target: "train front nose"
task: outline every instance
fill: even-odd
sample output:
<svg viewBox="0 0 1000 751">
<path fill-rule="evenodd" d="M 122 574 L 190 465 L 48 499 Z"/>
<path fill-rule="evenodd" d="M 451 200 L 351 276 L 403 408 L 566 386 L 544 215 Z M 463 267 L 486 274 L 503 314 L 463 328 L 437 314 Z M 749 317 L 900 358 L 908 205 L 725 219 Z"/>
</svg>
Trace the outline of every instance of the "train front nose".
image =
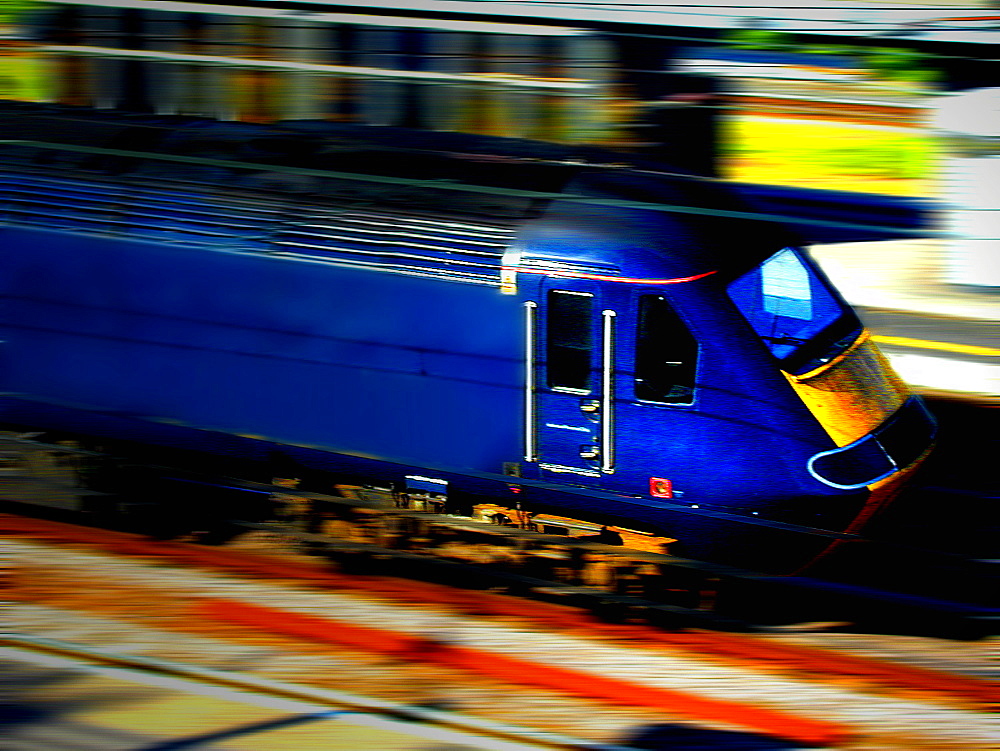
<svg viewBox="0 0 1000 751">
<path fill-rule="evenodd" d="M 936 422 L 920 398 L 912 394 L 871 341 L 868 331 L 862 331 L 858 338 L 843 354 L 815 370 L 798 375 L 785 374 L 796 392 L 813 415 L 838 447 L 816 453 L 808 460 L 807 469 L 812 477 L 830 487 L 842 490 L 870 490 L 869 500 L 849 528 L 855 531 L 881 507 L 894 497 L 903 483 L 917 468 L 932 448 L 936 432 Z"/>
<path fill-rule="evenodd" d="M 871 486 L 901 471 L 915 466 L 928 451 L 934 441 L 935 422 L 919 397 L 912 397 L 893 415 L 871 432 L 845 446 L 815 454 L 807 463 L 811 476 L 832 487 L 848 490 Z"/>
<path fill-rule="evenodd" d="M 814 479 L 837 490 L 871 489 L 873 496 L 885 496 L 888 486 L 900 485 L 900 479 L 919 463 L 932 446 L 936 423 L 923 405 L 893 370 L 855 314 L 806 254 L 795 248 L 785 248 L 729 283 L 728 294 L 768 349 L 799 398 L 828 435 L 835 447 L 813 454 L 805 468 Z"/>
</svg>

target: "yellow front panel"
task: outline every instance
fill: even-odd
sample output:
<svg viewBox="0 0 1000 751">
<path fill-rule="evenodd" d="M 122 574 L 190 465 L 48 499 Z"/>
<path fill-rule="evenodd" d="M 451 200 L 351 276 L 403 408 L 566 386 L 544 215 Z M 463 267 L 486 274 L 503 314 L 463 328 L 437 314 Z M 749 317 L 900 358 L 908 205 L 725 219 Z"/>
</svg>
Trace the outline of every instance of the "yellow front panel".
<svg viewBox="0 0 1000 751">
<path fill-rule="evenodd" d="M 871 341 L 870 334 L 866 329 L 846 352 L 820 368 L 801 375 L 786 375 L 796 392 L 838 446 L 844 446 L 864 436 L 878 426 L 898 409 L 909 395 L 909 388 L 893 371 L 887 360 Z"/>
</svg>

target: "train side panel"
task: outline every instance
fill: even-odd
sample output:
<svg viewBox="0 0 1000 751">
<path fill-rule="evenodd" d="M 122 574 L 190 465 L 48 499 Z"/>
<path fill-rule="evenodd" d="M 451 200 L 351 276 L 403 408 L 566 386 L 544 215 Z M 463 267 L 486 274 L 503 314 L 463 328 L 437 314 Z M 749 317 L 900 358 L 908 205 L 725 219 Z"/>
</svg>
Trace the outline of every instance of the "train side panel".
<svg viewBox="0 0 1000 751">
<path fill-rule="evenodd" d="M 529 295 L 537 301 L 539 366 L 537 370 L 536 420 L 541 478 L 646 497 L 655 509 L 650 489 L 657 480 L 668 480 L 673 501 L 822 526 L 846 524 L 864 501 L 867 492 L 846 492 L 825 486 L 807 473 L 808 460 L 818 452 L 834 447 L 829 437 L 803 404 L 715 281 L 709 278 L 671 287 L 609 283 L 600 286 L 559 279 L 546 280 Z M 585 289 L 591 296 L 591 358 L 596 366 L 578 392 L 552 387 L 547 336 L 551 293 L 581 295 Z M 660 360 L 691 359 L 691 369 L 680 397 L 657 400 L 642 392 L 639 377 L 644 375 L 637 338 L 642 305 L 651 298 L 684 313 L 682 323 L 689 335 L 689 352 L 680 353 L 664 330 L 656 332 L 655 357 Z M 612 341 L 614 397 L 609 405 L 601 403 L 602 319 L 607 311 L 614 311 Z M 607 434 L 601 429 L 610 405 L 612 430 Z M 593 448 L 593 459 L 579 453 Z"/>
<path fill-rule="evenodd" d="M 520 456 L 521 333 L 518 303 L 493 288 L 333 267 L 325 264 L 54 232 L 6 228 L 0 232 L 3 251 L 4 390 L 74 407 L 368 456 L 434 466 L 443 463 L 494 473 Z"/>
<path fill-rule="evenodd" d="M 618 421 L 630 427 L 622 433 L 619 453 L 621 472 L 634 474 L 633 483 L 648 488 L 650 478 L 640 476 L 642 471 L 655 471 L 655 476 L 667 479 L 692 502 L 708 501 L 746 512 L 802 503 L 808 498 L 837 495 L 807 475 L 806 464 L 811 455 L 830 446 L 829 438 L 796 397 L 769 356 L 746 328 L 711 277 L 685 285 L 637 290 L 623 306 L 630 313 L 622 317 L 619 393 L 624 397 L 620 402 Z M 660 298 L 676 312 L 690 334 L 695 352 L 690 394 L 673 403 L 644 396 L 639 387 L 635 347 L 635 329 L 641 302 L 653 296 Z M 669 349 L 672 342 L 664 341 L 662 359 L 684 357 Z"/>
<path fill-rule="evenodd" d="M 578 265 L 583 258 L 595 268 L 580 271 L 581 278 L 603 282 L 546 278 L 532 293 L 539 306 L 540 357 L 555 354 L 557 369 L 573 366 L 571 360 L 546 344 L 546 316 L 552 297 L 590 300 L 591 333 L 577 342 L 561 334 L 567 346 L 586 351 L 594 367 L 587 382 L 581 378 L 573 390 L 553 382 L 544 362 L 538 373 L 540 409 L 555 401 L 563 407 L 554 420 L 538 419 L 543 473 L 551 463 L 564 480 L 648 496 L 655 480 L 668 480 L 678 500 L 834 527 L 851 519 L 867 492 L 846 492 L 821 483 L 808 472 L 810 457 L 836 446 L 793 389 L 771 353 L 726 292 L 734 270 L 748 270 L 779 251 L 787 237 L 760 223 L 745 224 L 733 235 L 722 222 L 642 209 L 556 202 L 539 222 L 525 228 L 527 263 Z M 699 195 L 705 186 L 669 183 L 642 174 L 585 172 L 571 188 L 573 192 L 638 200 L 683 202 L 688 191 L 708 205 L 718 205 L 719 196 Z M 545 432 L 562 434 L 561 445 L 577 448 L 577 455 L 563 449 L 564 460 L 545 457 Z M 612 351 L 613 399 L 605 400 L 600 370 L 609 364 L 605 347 Z M 587 465 L 580 449 L 599 456 Z M 610 435 L 600 435 L 608 420 L 615 426 Z"/>
</svg>

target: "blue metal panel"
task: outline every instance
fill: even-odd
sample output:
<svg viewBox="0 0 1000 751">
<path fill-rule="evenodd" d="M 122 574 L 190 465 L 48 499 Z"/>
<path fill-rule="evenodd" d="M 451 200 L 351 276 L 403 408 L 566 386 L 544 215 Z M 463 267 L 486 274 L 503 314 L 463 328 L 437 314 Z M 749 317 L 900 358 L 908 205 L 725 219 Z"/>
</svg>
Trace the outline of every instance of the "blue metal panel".
<svg viewBox="0 0 1000 751">
<path fill-rule="evenodd" d="M 650 476 L 670 478 L 686 502 L 716 504 L 756 510 L 786 499 L 829 494 L 803 470 L 815 447 L 831 445 L 830 439 L 796 396 L 770 356 L 726 297 L 721 284 L 711 277 L 686 284 L 639 290 L 619 302 L 618 362 L 620 367 L 617 388 L 618 459 L 615 480 L 624 492 L 646 493 Z M 634 333 L 637 295 L 652 292 L 664 295 L 687 322 L 700 345 L 695 401 L 689 405 L 661 405 L 636 401 L 633 394 Z"/>
<path fill-rule="evenodd" d="M 545 279 L 538 297 L 543 325 L 538 330 L 537 393 L 537 434 L 540 466 L 544 471 L 542 476 L 557 482 L 561 481 L 601 488 L 607 479 L 599 471 L 599 458 L 588 460 L 580 456 L 583 446 L 594 446 L 600 451 L 609 449 L 601 445 L 601 423 L 607 417 L 600 408 L 591 418 L 581 410 L 581 404 L 600 402 L 600 370 L 602 363 L 600 313 L 603 305 L 601 285 L 588 280 Z M 586 372 L 579 385 L 585 387 L 572 390 L 551 384 L 555 367 L 548 356 L 551 352 L 550 332 L 548 322 L 552 316 L 552 292 L 557 296 L 577 298 L 588 312 L 587 321 L 581 321 L 589 331 L 590 346 L 586 352 L 587 361 L 581 365 Z"/>
<path fill-rule="evenodd" d="M 100 411 L 120 412 L 220 431 L 261 435 L 273 440 L 430 464 L 447 463 L 493 472 L 520 456 L 520 333 L 517 301 L 487 288 L 388 274 L 377 274 L 298 261 L 39 231 L 6 229 L 1 234 L 6 252 L 1 289 L 7 300 L 8 369 L 5 388 Z"/>
</svg>

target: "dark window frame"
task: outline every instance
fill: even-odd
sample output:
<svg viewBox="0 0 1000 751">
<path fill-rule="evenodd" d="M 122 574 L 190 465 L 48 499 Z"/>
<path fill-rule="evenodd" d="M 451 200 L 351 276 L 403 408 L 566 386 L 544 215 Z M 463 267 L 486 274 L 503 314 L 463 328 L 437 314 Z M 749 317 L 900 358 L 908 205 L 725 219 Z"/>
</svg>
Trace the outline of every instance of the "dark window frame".
<svg viewBox="0 0 1000 751">
<path fill-rule="evenodd" d="M 598 340 L 595 319 L 595 297 L 593 293 L 562 289 L 549 289 L 546 298 L 546 322 L 545 326 L 546 342 L 546 383 L 551 390 L 584 395 L 593 393 L 594 350 Z"/>
<path fill-rule="evenodd" d="M 700 346 L 689 326 L 663 294 L 651 293 L 636 296 L 635 350 L 633 383 L 635 396 L 638 401 L 677 406 L 694 404 L 697 390 L 697 376 L 700 357 Z"/>
<path fill-rule="evenodd" d="M 863 331 L 863 325 L 854 312 L 806 253 L 795 247 L 785 247 L 729 281 L 726 290 L 729 298 L 784 371 L 792 375 L 801 375 L 825 366 L 851 347 Z M 765 268 L 781 256 L 794 259 L 806 285 L 798 295 L 783 295 L 766 291 Z M 799 299 L 809 306 L 808 315 L 783 315 L 774 307 L 787 297 L 794 305 Z"/>
</svg>

